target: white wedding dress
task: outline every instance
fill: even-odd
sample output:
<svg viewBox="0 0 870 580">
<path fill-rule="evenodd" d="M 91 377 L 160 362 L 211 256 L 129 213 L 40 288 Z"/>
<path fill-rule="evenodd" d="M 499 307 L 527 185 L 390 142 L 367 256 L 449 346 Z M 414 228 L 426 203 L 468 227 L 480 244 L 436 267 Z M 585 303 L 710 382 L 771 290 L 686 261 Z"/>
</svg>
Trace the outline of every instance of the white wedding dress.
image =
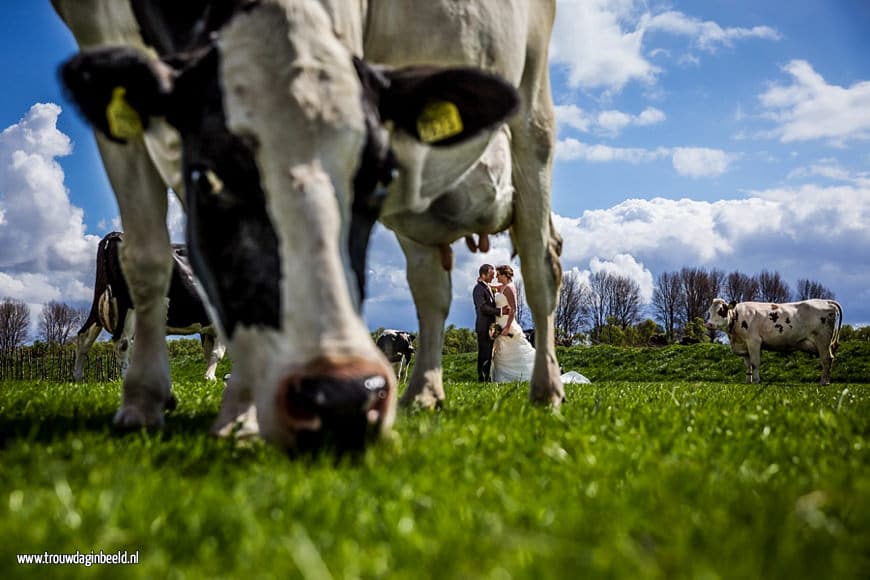
<svg viewBox="0 0 870 580">
<path fill-rule="evenodd" d="M 535 349 L 526 339 L 521 327 L 514 318 L 510 327 L 510 336 L 498 335 L 495 340 L 492 363 L 492 380 L 498 383 L 522 381 L 529 381 L 534 367 Z M 507 298 L 501 293 L 495 293 L 495 305 L 500 308 L 508 305 Z M 509 316 L 503 315 L 496 318 L 496 324 L 503 328 L 507 325 Z"/>
<path fill-rule="evenodd" d="M 529 381 L 534 367 L 535 349 L 526 339 L 521 327 L 514 319 L 510 328 L 510 336 L 498 335 L 495 340 L 492 363 L 492 380 L 497 383 L 501 383 L 521 381 Z M 561 375 L 563 384 L 587 384 L 591 382 L 587 377 L 575 371 L 570 371 Z M 508 305 L 507 299 L 501 292 L 494 295 L 496 305 L 499 309 Z M 509 316 L 503 315 L 496 318 L 496 324 L 503 328 L 507 323 Z"/>
</svg>

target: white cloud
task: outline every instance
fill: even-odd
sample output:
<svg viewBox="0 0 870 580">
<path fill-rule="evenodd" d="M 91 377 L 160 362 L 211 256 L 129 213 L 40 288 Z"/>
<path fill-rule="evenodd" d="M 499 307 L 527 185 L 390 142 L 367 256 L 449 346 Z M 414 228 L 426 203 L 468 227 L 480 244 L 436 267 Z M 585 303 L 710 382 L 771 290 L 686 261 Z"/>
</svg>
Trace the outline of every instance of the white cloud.
<svg viewBox="0 0 870 580">
<path fill-rule="evenodd" d="M 752 38 L 775 40 L 779 38 L 778 31 L 766 26 L 724 28 L 715 22 L 699 20 L 676 11 L 654 13 L 644 0 L 559 0 L 550 51 L 552 63 L 567 65 L 569 86 L 576 88 L 598 88 L 619 93 L 628 83 L 637 82 L 652 86 L 662 70 L 647 58 L 669 57 L 669 53 L 657 47 L 645 46 L 649 31 L 688 37 L 698 49 L 711 53 L 721 46 L 732 46 L 735 41 Z M 688 56 L 690 62 L 697 62 L 697 56 Z"/>
<path fill-rule="evenodd" d="M 0 135 L 0 265 L 0 297 L 10 296 L 33 305 L 52 300 L 71 302 L 90 300 L 96 247 L 99 237 L 85 234 L 82 209 L 71 204 L 64 182 L 64 174 L 56 158 L 70 154 L 72 148 L 69 138 L 57 129 L 56 124 L 61 108 L 53 103 L 39 103 L 32 106 L 19 122 L 8 127 Z"/>
<path fill-rule="evenodd" d="M 636 117 L 634 119 L 635 124 L 642 126 L 647 126 L 663 122 L 666 118 L 665 114 L 660 110 L 653 107 L 648 107 Z"/>
<path fill-rule="evenodd" d="M 660 148 L 655 150 L 640 148 L 621 148 L 602 145 L 590 145 L 572 138 L 568 138 L 557 142 L 556 149 L 556 159 L 563 161 L 582 160 L 592 162 L 609 162 L 618 161 L 636 164 L 649 162 L 666 157 L 670 154 L 668 149 Z"/>
<path fill-rule="evenodd" d="M 555 117 L 558 125 L 570 127 L 577 130 L 587 132 L 590 128 L 595 120 L 581 108 L 572 104 L 570 105 L 555 105 Z"/>
<path fill-rule="evenodd" d="M 625 162 L 633 164 L 647 163 L 670 157 L 674 168 L 678 174 L 692 178 L 715 177 L 726 172 L 739 155 L 716 149 L 693 147 L 659 148 L 653 149 L 612 147 L 604 145 L 590 145 L 573 138 L 567 138 L 556 142 L 556 159 L 561 162 L 578 160 L 597 163 L 612 162 Z"/>
<path fill-rule="evenodd" d="M 598 88 L 619 91 L 628 83 L 634 81 L 652 84 L 660 70 L 642 55 L 643 30 L 638 27 L 639 15 L 634 0 L 609 1 L 605 0 L 563 0 L 558 3 L 556 20 L 550 48 L 551 62 L 566 64 L 569 70 L 569 84 L 573 87 Z"/>
<path fill-rule="evenodd" d="M 647 304 L 651 302 L 654 289 L 654 281 L 652 273 L 647 269 L 631 255 L 622 253 L 613 256 L 612 260 L 603 260 L 597 257 L 593 257 L 590 261 L 589 266 L 591 273 L 603 272 L 629 278 L 637 283 L 640 290 L 640 299 L 643 304 Z"/>
<path fill-rule="evenodd" d="M 762 269 L 777 270 L 792 284 L 800 277 L 818 280 L 836 292 L 847 305 L 847 318 L 870 321 L 870 311 L 860 297 L 870 297 L 870 271 L 857 265 L 865 263 L 870 250 L 870 184 L 853 175 L 849 183 L 829 186 L 807 184 L 791 188 L 776 188 L 753 191 L 744 199 L 705 202 L 686 199 L 630 199 L 608 209 L 587 211 L 577 218 L 554 216 L 556 226 L 563 236 L 563 263 L 568 267 L 585 264 L 594 259 L 616 261 L 618 256 L 627 255 L 655 273 L 695 265 L 755 273 Z"/>
<path fill-rule="evenodd" d="M 826 139 L 838 146 L 852 140 L 865 140 L 870 138 L 870 81 L 857 82 L 848 88 L 829 84 L 813 68 L 807 61 L 793 60 L 782 69 L 791 76 L 791 85 L 773 85 L 758 97 L 765 110 L 765 117 L 776 122 L 777 126 L 771 134 L 784 143 L 820 139 Z"/>
<path fill-rule="evenodd" d="M 650 17 L 646 23 L 647 30 L 668 32 L 672 34 L 690 37 L 699 49 L 709 52 L 713 52 L 720 46 L 733 47 L 733 41 L 754 38 L 772 40 L 777 40 L 781 37 L 776 30 L 767 26 L 756 26 L 751 28 L 735 27 L 723 28 L 718 24 L 712 21 L 702 21 L 676 11 L 668 11 Z"/>
<path fill-rule="evenodd" d="M 681 147 L 673 149 L 672 161 L 674 169 L 681 175 L 695 178 L 717 176 L 726 172 L 731 162 L 735 159 L 735 155 L 716 149 L 689 147 Z"/>
<path fill-rule="evenodd" d="M 663 122 L 666 118 L 665 113 L 653 107 L 648 107 L 636 116 L 617 110 L 603 110 L 594 115 L 588 113 L 575 105 L 556 105 L 555 110 L 557 123 L 561 127 L 569 127 L 576 130 L 604 135 L 610 137 L 615 137 L 625 128 L 631 126 L 649 126 Z"/>
</svg>

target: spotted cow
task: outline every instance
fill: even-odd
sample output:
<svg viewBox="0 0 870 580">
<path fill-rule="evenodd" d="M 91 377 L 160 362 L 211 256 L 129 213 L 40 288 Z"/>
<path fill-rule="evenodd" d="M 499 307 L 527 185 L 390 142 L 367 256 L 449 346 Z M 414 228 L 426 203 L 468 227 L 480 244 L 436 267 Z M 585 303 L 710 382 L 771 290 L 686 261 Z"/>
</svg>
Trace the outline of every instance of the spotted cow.
<svg viewBox="0 0 870 580">
<path fill-rule="evenodd" d="M 816 299 L 783 304 L 756 302 L 726 303 L 722 298 L 715 298 L 706 314 L 706 328 L 724 331 L 728 336 L 732 351 L 743 356 L 746 370 L 746 382 L 760 383 L 760 350 L 783 351 L 800 350 L 820 356 L 822 368 L 821 385 L 829 385 L 832 361 L 839 344 L 839 334 L 843 317 L 843 309 L 837 301 L 826 299 Z"/>
<path fill-rule="evenodd" d="M 376 340 L 376 345 L 384 354 L 389 362 L 393 364 L 394 370 L 399 381 L 405 380 L 411 358 L 415 350 L 413 343 L 416 338 L 416 335 L 403 331 L 391 329 L 385 329 Z"/>
<path fill-rule="evenodd" d="M 450 0 L 408 3 L 385 0 L 239 0 L 179 2 L 132 0 L 134 19 L 102 21 L 103 14 L 84 7 L 97 3 L 55 0 L 67 22 L 84 22 L 104 33 L 123 31 L 127 37 L 104 39 L 118 46 L 86 50 L 65 64 L 62 75 L 71 94 L 109 147 L 106 165 L 143 164 L 149 153 L 170 151 L 164 120 L 177 131 L 180 143 L 191 261 L 235 362 L 216 428 L 224 427 L 253 406 L 264 438 L 288 448 L 332 440 L 351 447 L 388 428 L 394 417 L 395 376 L 367 332 L 360 313 L 367 236 L 376 218 L 395 232 L 406 257 L 408 278 L 420 321 L 419 352 L 402 403 L 433 407 L 443 403 L 441 352 L 451 293 L 452 241 L 465 237 L 471 249 L 487 249 L 489 234 L 509 230 L 523 265 L 538 347 L 529 393 L 531 400 L 558 406 L 564 397 L 553 340 L 553 313 L 560 274 L 561 240 L 550 222 L 549 192 L 554 144 L 554 119 L 546 55 L 555 12 L 555 0 L 485 0 L 458 4 Z M 128 189 L 115 188 L 125 222 L 144 212 L 150 217 L 125 255 L 143 283 L 132 301 L 149 305 L 148 320 L 155 324 L 156 298 L 166 285 L 164 208 L 154 209 L 155 197 L 127 178 Z M 135 358 L 125 384 L 120 422 L 158 424 L 170 392 L 163 361 Z M 156 364 L 161 369 L 154 378 L 146 372 Z"/>
<path fill-rule="evenodd" d="M 95 341 L 103 329 L 111 334 L 122 373 L 126 375 L 135 335 L 133 333 L 135 315 L 129 289 L 120 265 L 120 249 L 123 239 L 122 232 L 111 232 L 100 241 L 97 251 L 94 296 L 88 317 L 77 335 L 74 380 L 79 381 L 83 379 L 85 361 Z M 197 293 L 194 280 L 183 245 L 174 244 L 173 249 L 173 271 L 166 299 L 168 303 L 166 333 L 174 335 L 199 334 L 204 354 L 208 362 L 205 374 L 206 380 L 215 380 L 215 370 L 226 349 L 217 338 L 215 330 Z"/>
</svg>

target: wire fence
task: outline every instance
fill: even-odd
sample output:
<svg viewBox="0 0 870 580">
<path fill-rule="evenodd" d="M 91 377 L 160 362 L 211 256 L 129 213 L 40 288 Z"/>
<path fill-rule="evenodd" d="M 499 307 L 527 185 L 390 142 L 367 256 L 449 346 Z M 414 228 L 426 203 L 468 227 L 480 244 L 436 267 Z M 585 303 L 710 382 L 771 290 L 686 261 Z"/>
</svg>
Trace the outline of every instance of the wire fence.
<svg viewBox="0 0 870 580">
<path fill-rule="evenodd" d="M 51 351 L 40 352 L 27 347 L 0 354 L 0 381 L 23 380 L 42 380 L 63 382 L 72 381 L 75 362 L 75 352 L 69 349 L 50 352 Z M 109 381 L 121 378 L 121 369 L 114 352 L 109 350 L 97 353 L 95 348 L 88 356 L 83 366 L 85 381 Z"/>
</svg>

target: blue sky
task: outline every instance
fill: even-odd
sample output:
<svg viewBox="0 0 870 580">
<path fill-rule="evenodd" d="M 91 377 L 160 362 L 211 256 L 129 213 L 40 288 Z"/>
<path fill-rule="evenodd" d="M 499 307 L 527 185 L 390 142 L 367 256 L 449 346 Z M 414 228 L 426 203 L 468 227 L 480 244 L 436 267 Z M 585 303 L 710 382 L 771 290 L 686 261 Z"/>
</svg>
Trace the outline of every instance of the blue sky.
<svg viewBox="0 0 870 580">
<path fill-rule="evenodd" d="M 847 323 L 870 323 L 870 34 L 870 2 L 859 0 L 717 0 L 668 2 L 560 0 L 551 49 L 551 72 L 558 123 L 558 141 L 553 184 L 553 213 L 565 240 L 563 266 L 582 275 L 605 269 L 635 278 L 648 299 L 656 274 L 686 266 L 715 267 L 752 274 L 764 269 L 779 271 L 792 286 L 800 278 L 815 279 L 833 290 L 845 308 Z M 76 47 L 47 1 L 6 0 L 0 30 L 0 62 L 5 80 L 0 112 L 0 295 L 24 299 L 36 309 L 47 300 L 89 301 L 96 240 L 117 226 L 117 209 L 88 129 L 58 87 L 55 69 Z M 416 319 L 405 280 L 403 257 L 390 233 L 381 228 L 375 232 L 365 313 L 368 325 L 416 329 Z M 470 255 L 461 242 L 455 246 L 454 301 L 448 323 L 469 327 L 474 319 L 469 295 L 480 262 L 507 263 L 511 249 L 502 235 L 488 256 Z M 176 208 L 171 215 L 175 237 L 179 239 L 181 218 Z"/>
</svg>

